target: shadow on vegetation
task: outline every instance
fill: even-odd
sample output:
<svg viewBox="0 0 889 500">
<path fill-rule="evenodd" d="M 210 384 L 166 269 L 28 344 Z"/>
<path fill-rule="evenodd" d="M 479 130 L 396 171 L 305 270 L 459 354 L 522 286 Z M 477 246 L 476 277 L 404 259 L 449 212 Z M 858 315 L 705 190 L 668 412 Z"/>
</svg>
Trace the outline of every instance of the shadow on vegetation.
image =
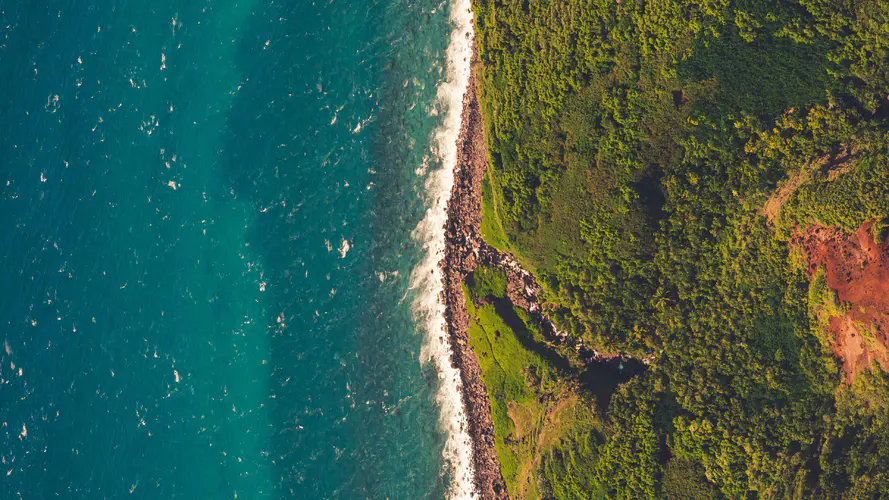
<svg viewBox="0 0 889 500">
<path fill-rule="evenodd" d="M 646 177 L 635 183 L 634 187 L 638 193 L 651 227 L 657 227 L 664 214 L 663 208 L 666 201 L 661 185 L 661 181 L 663 176 L 663 172 L 658 166 L 653 166 L 650 173 Z"/>
<path fill-rule="evenodd" d="M 582 387 L 595 397 L 598 408 L 604 413 L 614 393 L 618 387 L 635 376 L 644 372 L 647 367 L 643 362 L 630 358 L 597 359 L 591 355 L 586 357 L 582 352 L 582 357 L 588 360 L 584 369 L 580 374 L 579 381 Z M 494 307 L 496 312 L 507 326 L 512 329 L 522 346 L 540 356 L 551 366 L 564 375 L 575 371 L 569 361 L 536 338 L 527 324 L 516 312 L 513 305 L 509 299 L 489 296 L 486 301 Z"/>
<path fill-rule="evenodd" d="M 579 378 L 583 387 L 591 393 L 596 399 L 597 406 L 601 412 L 605 412 L 615 391 L 619 386 L 645 371 L 647 367 L 643 362 L 630 358 L 622 358 L 618 357 L 607 359 L 594 359 L 588 363 L 586 368 Z"/>
<path fill-rule="evenodd" d="M 796 43 L 787 38 L 761 33 L 753 42 L 744 42 L 735 26 L 727 26 L 727 32 L 718 38 L 696 41 L 693 56 L 678 65 L 680 78 L 698 81 L 715 78 L 720 87 L 714 110 L 718 115 L 727 109 L 740 110 L 759 115 L 775 115 L 790 108 L 825 102 L 825 89 L 834 85 L 824 67 L 828 45 L 822 42 L 809 44 Z"/>
<path fill-rule="evenodd" d="M 558 354 L 534 337 L 525 321 L 518 316 L 511 301 L 507 298 L 492 298 L 491 303 L 494 307 L 496 312 L 508 327 L 512 329 L 522 346 L 529 350 L 541 356 L 546 362 L 563 374 L 567 373 L 572 369 L 567 360 Z"/>
</svg>

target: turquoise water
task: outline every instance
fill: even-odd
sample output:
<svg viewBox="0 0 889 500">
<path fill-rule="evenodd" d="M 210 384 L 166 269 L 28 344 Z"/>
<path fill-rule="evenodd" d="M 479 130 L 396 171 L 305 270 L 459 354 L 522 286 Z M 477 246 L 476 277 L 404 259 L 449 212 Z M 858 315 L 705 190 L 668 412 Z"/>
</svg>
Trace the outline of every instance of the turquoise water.
<svg viewBox="0 0 889 500">
<path fill-rule="evenodd" d="M 434 364 L 419 363 L 424 334 L 410 310 L 418 290 L 409 289 L 409 277 L 422 258 L 421 242 L 411 235 L 430 203 L 426 191 L 432 134 L 443 118 L 435 93 L 443 79 L 450 29 L 448 4 L 429 0 L 271 1 L 14 1 L 0 4 L 0 337 L 0 498 L 440 498 L 452 481 L 441 458 L 447 438 L 436 401 L 439 384 Z"/>
</svg>

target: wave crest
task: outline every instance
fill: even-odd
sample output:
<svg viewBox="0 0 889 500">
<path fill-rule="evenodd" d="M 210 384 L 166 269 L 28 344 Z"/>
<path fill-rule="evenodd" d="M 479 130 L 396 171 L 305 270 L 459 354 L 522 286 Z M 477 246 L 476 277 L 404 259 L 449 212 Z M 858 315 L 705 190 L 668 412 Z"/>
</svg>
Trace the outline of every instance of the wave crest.
<svg viewBox="0 0 889 500">
<path fill-rule="evenodd" d="M 454 171 L 457 155 L 457 143 L 462 123 L 462 105 L 469 81 L 473 39 L 472 12 L 469 0 L 455 0 L 451 7 L 450 19 L 452 27 L 446 62 L 447 76 L 436 92 L 438 100 L 444 110 L 442 121 L 434 132 L 433 149 L 440 160 L 440 168 L 430 173 L 425 184 L 426 197 L 429 204 L 425 216 L 413 232 L 413 237 L 423 244 L 424 258 L 412 272 L 410 286 L 418 292 L 412 306 L 415 316 L 425 330 L 426 337 L 421 353 L 421 363 L 433 362 L 437 369 L 439 384 L 436 397 L 440 410 L 440 425 L 447 436 L 443 454 L 445 470 L 450 474 L 452 481 L 449 490 L 449 498 L 475 498 L 474 475 L 472 460 L 472 442 L 468 432 L 464 406 L 460 390 L 460 371 L 451 364 L 451 348 L 444 317 L 445 306 L 441 299 L 443 288 L 442 271 L 438 265 L 445 253 L 445 225 L 447 218 L 447 204 L 454 182 Z"/>
</svg>

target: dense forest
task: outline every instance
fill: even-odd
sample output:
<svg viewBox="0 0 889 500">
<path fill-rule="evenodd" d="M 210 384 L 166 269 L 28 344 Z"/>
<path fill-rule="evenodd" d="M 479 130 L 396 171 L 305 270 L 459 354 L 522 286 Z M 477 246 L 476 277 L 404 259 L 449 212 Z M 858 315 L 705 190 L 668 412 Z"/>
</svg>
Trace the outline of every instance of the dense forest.
<svg viewBox="0 0 889 500">
<path fill-rule="evenodd" d="M 520 311 L 504 304 L 498 277 L 485 270 L 466 288 L 476 348 L 489 386 L 503 474 L 513 497 L 601 498 L 889 498 L 889 378 L 886 374 L 888 312 L 834 288 L 834 279 L 830 259 L 813 262 L 814 248 L 847 248 L 818 235 L 852 235 L 864 226 L 877 252 L 886 251 L 889 199 L 889 2 L 864 0 L 474 0 L 481 99 L 490 163 L 483 187 L 483 236 L 489 244 L 513 254 L 542 284 L 547 316 L 592 350 L 650 360 L 647 370 L 620 386 L 607 405 L 599 403 L 578 380 L 576 364 L 535 348 L 546 344 Z M 554 433 L 542 408 L 558 408 L 572 424 Z M 852 270 L 882 269 L 873 251 Z M 859 365 L 842 349 L 857 337 Z M 486 358 L 510 362 L 485 367 Z"/>
</svg>

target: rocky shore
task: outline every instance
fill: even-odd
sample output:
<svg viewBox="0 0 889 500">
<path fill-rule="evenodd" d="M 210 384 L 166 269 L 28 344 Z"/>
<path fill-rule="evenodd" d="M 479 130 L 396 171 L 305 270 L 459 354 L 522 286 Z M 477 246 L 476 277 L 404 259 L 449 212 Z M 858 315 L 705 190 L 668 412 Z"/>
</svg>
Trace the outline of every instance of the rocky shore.
<svg viewBox="0 0 889 500">
<path fill-rule="evenodd" d="M 469 321 L 462 290 L 462 282 L 478 265 L 480 239 L 478 235 L 481 216 L 481 181 L 486 167 L 487 155 L 477 94 L 477 61 L 473 57 L 472 72 L 463 103 L 462 124 L 458 140 L 458 149 L 454 185 L 448 205 L 448 219 L 446 227 L 446 251 L 442 262 L 444 286 L 445 316 L 452 349 L 452 361 L 460 369 L 462 382 L 462 395 L 465 405 L 470 435 L 472 439 L 476 486 L 480 497 L 486 499 L 508 498 L 495 447 L 495 437 L 490 404 L 482 378 L 478 360 L 469 343 Z"/>
<path fill-rule="evenodd" d="M 463 282 L 480 264 L 492 266 L 502 270 L 508 279 L 507 292 L 513 304 L 535 314 L 547 338 L 558 343 L 566 341 L 567 335 L 557 329 L 542 313 L 539 297 L 540 289 L 533 275 L 524 269 L 513 257 L 490 246 L 483 241 L 480 234 L 482 192 L 481 185 L 487 166 L 487 151 L 478 99 L 477 77 L 478 61 L 473 56 L 471 76 L 463 102 L 462 119 L 454 176 L 454 184 L 448 204 L 448 220 L 446 224 L 446 246 L 444 258 L 440 264 L 443 268 L 445 315 L 452 350 L 452 361 L 461 372 L 462 392 L 473 447 L 476 487 L 480 497 L 486 499 L 503 499 L 508 497 L 495 447 L 495 437 L 490 404 L 477 358 L 469 343 L 469 321 L 462 289 Z"/>
</svg>

